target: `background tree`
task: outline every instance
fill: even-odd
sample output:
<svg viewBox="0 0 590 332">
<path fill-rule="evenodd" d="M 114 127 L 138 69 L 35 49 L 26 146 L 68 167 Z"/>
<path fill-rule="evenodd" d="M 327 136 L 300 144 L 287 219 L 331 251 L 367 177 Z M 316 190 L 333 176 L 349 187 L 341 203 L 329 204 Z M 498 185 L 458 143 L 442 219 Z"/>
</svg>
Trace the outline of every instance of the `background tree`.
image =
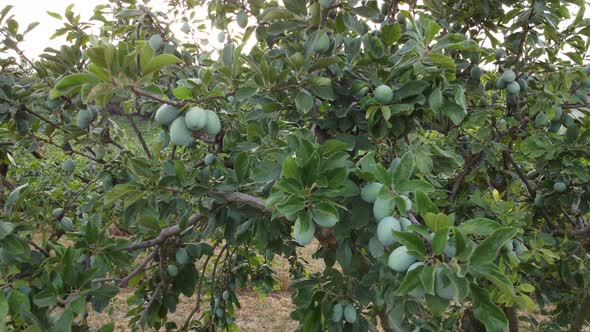
<svg viewBox="0 0 590 332">
<path fill-rule="evenodd" d="M 67 38 L 60 49 L 49 48 L 36 60 L 29 59 L 18 46 L 34 24 L 23 30 L 6 6 L 0 13 L 2 48 L 0 83 L 0 200 L 4 207 L 0 222 L 0 288 L 0 327 L 12 330 L 53 331 L 86 330 L 89 311 L 103 311 L 122 286 L 133 287 L 129 323 L 136 329 L 235 329 L 236 290 L 248 285 L 263 293 L 271 292 L 274 282 L 270 263 L 277 254 L 289 258 L 295 312 L 301 330 L 374 330 L 378 324 L 386 331 L 424 330 L 517 331 L 522 326 L 544 330 L 580 331 L 590 315 L 589 225 L 589 120 L 582 116 L 590 83 L 585 67 L 590 21 L 584 18 L 586 2 L 469 0 L 412 2 L 335 0 L 227 1 L 169 0 L 166 13 L 132 1 L 114 1 L 96 7 L 91 22 L 82 22 L 69 6 L 63 14 L 49 13 L 65 23 L 54 35 Z M 311 275 L 295 249 L 316 237 L 320 244 L 313 258 L 325 260 L 326 270 Z M 195 306 L 182 327 L 167 320 L 181 295 L 193 297 Z M 208 50 L 191 37 L 212 27 L 219 29 L 220 52 Z M 536 322 L 533 310 L 552 317 L 551 321 Z M 126 122 L 136 137 L 130 141 L 120 126 Z M 209 11 L 207 24 L 195 18 L 204 7 Z M 173 26 L 180 26 L 184 36 L 175 36 Z M 111 331 L 114 325 L 106 324 L 99 331 Z M 247 52 L 247 41 L 256 41 Z"/>
</svg>

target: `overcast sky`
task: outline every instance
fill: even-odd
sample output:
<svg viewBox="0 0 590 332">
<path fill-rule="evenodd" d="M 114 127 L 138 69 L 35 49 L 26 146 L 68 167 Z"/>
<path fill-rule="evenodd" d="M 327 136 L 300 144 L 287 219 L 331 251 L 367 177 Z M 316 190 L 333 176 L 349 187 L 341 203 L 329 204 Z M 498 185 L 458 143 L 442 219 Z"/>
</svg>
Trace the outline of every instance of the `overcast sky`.
<svg viewBox="0 0 590 332">
<path fill-rule="evenodd" d="M 62 15 L 66 7 L 70 4 L 75 3 L 73 10 L 74 12 L 81 15 L 81 20 L 88 20 L 92 15 L 94 7 L 99 4 L 106 2 L 102 0 L 1 0 L 1 9 L 6 5 L 10 5 L 14 6 L 10 13 L 14 15 L 21 28 L 18 30 L 22 31 L 28 24 L 36 21 L 41 24 L 26 35 L 25 40 L 20 45 L 27 55 L 34 57 L 41 53 L 43 49 L 49 46 L 60 46 L 64 39 L 50 40 L 51 35 L 60 27 L 64 24 L 60 21 L 51 17 L 45 12 L 49 11 L 56 12 Z M 161 0 L 154 0 L 155 3 Z"/>
</svg>

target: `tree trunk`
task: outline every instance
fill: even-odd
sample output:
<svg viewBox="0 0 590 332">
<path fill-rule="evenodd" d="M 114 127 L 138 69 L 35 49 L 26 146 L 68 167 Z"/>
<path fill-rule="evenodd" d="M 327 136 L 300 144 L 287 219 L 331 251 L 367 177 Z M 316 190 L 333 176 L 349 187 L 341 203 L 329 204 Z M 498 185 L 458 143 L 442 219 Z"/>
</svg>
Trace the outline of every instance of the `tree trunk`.
<svg viewBox="0 0 590 332">
<path fill-rule="evenodd" d="M 580 332 L 582 329 L 585 323 L 590 321 L 590 295 L 586 295 L 581 305 L 580 311 L 578 313 L 569 331 L 572 332 Z"/>
<path fill-rule="evenodd" d="M 472 308 L 468 308 L 464 313 L 462 318 L 461 321 L 461 326 L 460 331 L 465 332 L 481 332 L 486 330 L 484 325 L 478 320 L 475 318 L 474 313 Z"/>
<path fill-rule="evenodd" d="M 507 319 L 508 319 L 509 327 L 508 331 L 511 332 L 518 332 L 519 330 L 518 317 L 516 310 L 517 309 L 514 306 L 510 307 L 504 307 L 503 310 L 506 315 Z"/>
</svg>

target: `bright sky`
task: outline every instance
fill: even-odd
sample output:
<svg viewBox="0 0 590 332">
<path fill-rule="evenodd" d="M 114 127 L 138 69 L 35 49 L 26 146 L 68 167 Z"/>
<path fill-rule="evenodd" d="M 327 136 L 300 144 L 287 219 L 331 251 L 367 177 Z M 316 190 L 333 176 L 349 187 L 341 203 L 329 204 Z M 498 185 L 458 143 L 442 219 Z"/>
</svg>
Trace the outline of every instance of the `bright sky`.
<svg viewBox="0 0 590 332">
<path fill-rule="evenodd" d="M 64 24 L 62 22 L 50 16 L 45 12 L 49 11 L 56 12 L 63 16 L 65 8 L 70 4 L 75 3 L 73 10 L 76 14 L 80 14 L 82 20 L 86 21 L 92 16 L 94 7 L 105 2 L 101 0 L 80 0 L 76 1 L 72 0 L 2 0 L 1 10 L 6 5 L 11 5 L 15 8 L 11 10 L 10 14 L 14 15 L 22 30 L 31 23 L 36 21 L 41 24 L 26 35 L 25 40 L 20 45 L 27 55 L 34 57 L 41 53 L 48 46 L 52 47 L 59 46 L 63 43 L 63 39 L 50 40 L 51 35 Z M 153 2 L 158 2 L 161 0 L 156 0 Z"/>
<path fill-rule="evenodd" d="M 29 24 L 33 22 L 39 22 L 40 24 L 25 36 L 25 40 L 18 44 L 28 57 L 34 58 L 41 54 L 46 47 L 58 47 L 64 44 L 64 38 L 60 37 L 53 40 L 49 39 L 57 29 L 63 26 L 63 22 L 48 15 L 47 11 L 55 12 L 63 16 L 66 7 L 73 3 L 73 12 L 81 17 L 81 21 L 93 22 L 89 20 L 93 13 L 93 9 L 98 5 L 108 3 L 104 0 L 0 0 L 0 10 L 6 5 L 14 6 L 8 15 L 14 15 L 19 25 L 19 31 L 24 31 Z M 217 42 L 216 37 L 219 30 L 215 29 L 208 34 L 202 35 L 198 37 L 209 39 L 210 43 L 209 45 L 216 48 L 222 47 L 221 43 Z M 157 9 L 166 9 L 165 0 L 150 0 L 149 7 Z M 173 26 L 176 37 L 181 37 L 185 34 L 180 33 L 180 27 Z M 204 18 L 207 14 L 206 10 L 198 11 L 197 9 L 196 14 Z M 94 23 L 101 24 L 99 21 Z"/>
</svg>

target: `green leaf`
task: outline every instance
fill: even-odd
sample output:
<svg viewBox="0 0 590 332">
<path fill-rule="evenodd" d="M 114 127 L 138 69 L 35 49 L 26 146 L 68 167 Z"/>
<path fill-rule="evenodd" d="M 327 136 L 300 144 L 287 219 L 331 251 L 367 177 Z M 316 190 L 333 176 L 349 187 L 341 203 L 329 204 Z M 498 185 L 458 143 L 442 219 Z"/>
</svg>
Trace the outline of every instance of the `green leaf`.
<svg viewBox="0 0 590 332">
<path fill-rule="evenodd" d="M 126 196 L 131 195 L 136 195 L 140 194 L 143 195 L 143 191 L 140 191 L 138 187 L 134 185 L 130 184 L 118 184 L 111 189 L 104 197 L 104 207 L 109 207 L 119 200 Z"/>
<path fill-rule="evenodd" d="M 0 221 L 0 240 L 4 239 L 7 236 L 12 233 L 14 229 L 14 225 L 12 223 L 8 222 Z"/>
<path fill-rule="evenodd" d="M 507 295 L 515 296 L 514 288 L 510 278 L 501 272 L 497 265 L 490 263 L 485 263 L 487 264 L 471 265 L 469 270 L 476 274 L 485 278 L 504 291 Z"/>
<path fill-rule="evenodd" d="M 425 294 L 426 305 L 429 310 L 433 315 L 437 317 L 442 316 L 448 307 L 450 302 L 450 300 L 445 299 L 438 296 L 431 295 L 429 294 Z"/>
<path fill-rule="evenodd" d="M 60 314 L 58 319 L 55 321 L 54 326 L 54 331 L 65 332 L 71 332 L 73 324 L 74 316 L 72 312 L 68 310 L 65 310 Z"/>
<path fill-rule="evenodd" d="M 426 226 L 427 226 L 435 233 L 447 228 L 450 226 L 449 216 L 441 212 L 441 213 L 436 214 L 429 212 L 423 215 Z"/>
<path fill-rule="evenodd" d="M 496 230 L 503 226 L 496 221 L 486 218 L 475 218 L 467 221 L 458 226 L 462 232 L 466 235 L 474 234 L 477 235 L 481 235 L 486 236 L 492 234 Z"/>
<path fill-rule="evenodd" d="M 505 243 L 513 238 L 518 232 L 518 228 L 508 227 L 504 227 L 496 230 L 488 237 L 479 244 L 475 249 L 470 258 L 470 264 L 473 265 L 482 264 L 490 262 L 496 259 L 499 251 Z"/>
<path fill-rule="evenodd" d="M 339 217 L 337 209 L 331 204 L 327 203 L 321 203 L 316 206 L 312 207 L 312 215 L 313 219 L 318 225 L 326 227 L 331 227 L 329 225 L 334 225 L 339 221 Z"/>
<path fill-rule="evenodd" d="M 7 299 L 3 290 L 1 293 L 0 291 L 0 331 L 5 331 L 6 329 L 6 324 L 8 316 L 9 307 Z"/>
<path fill-rule="evenodd" d="M 361 6 L 353 8 L 352 7 L 352 11 L 358 15 L 367 18 L 374 18 L 379 16 L 380 12 L 375 8 L 367 6 Z"/>
<path fill-rule="evenodd" d="M 427 46 L 432 41 L 441 28 L 442 27 L 435 22 L 436 21 L 430 20 L 424 30 L 424 42 Z"/>
<path fill-rule="evenodd" d="M 392 24 L 388 24 L 383 26 L 381 30 L 381 35 L 382 41 L 385 46 L 390 46 L 397 42 L 401 38 L 402 34 L 402 29 L 400 24 L 396 23 Z"/>
<path fill-rule="evenodd" d="M 32 300 L 35 305 L 42 308 L 51 306 L 57 303 L 57 296 L 50 290 L 42 290 L 42 291 L 34 295 Z"/>
<path fill-rule="evenodd" d="M 504 332 L 508 326 L 508 322 L 504 313 L 497 305 L 492 302 L 488 293 L 483 289 L 473 284 L 469 284 L 470 291 L 474 306 L 474 316 L 485 325 L 487 332 Z"/>
<path fill-rule="evenodd" d="M 305 90 L 301 90 L 296 96 L 295 99 L 295 103 L 297 110 L 304 114 L 308 113 L 312 108 L 314 104 L 314 99 L 310 93 Z"/>
<path fill-rule="evenodd" d="M 424 215 L 424 214 L 429 212 L 434 213 L 438 213 L 439 211 L 438 207 L 433 203 L 425 192 L 421 190 L 416 190 L 416 204 L 415 209 L 420 215 Z"/>
<path fill-rule="evenodd" d="M 423 287 L 425 291 L 425 293 L 433 295 L 435 295 L 435 286 L 436 270 L 435 266 L 431 265 L 429 266 L 424 266 L 420 275 L 420 279 Z"/>
<path fill-rule="evenodd" d="M 28 187 L 28 183 L 25 184 L 20 186 L 14 189 L 9 195 L 6 200 L 4 205 L 5 213 L 5 214 L 9 215 L 11 214 L 13 205 L 18 201 L 21 196 L 21 192 Z"/>
<path fill-rule="evenodd" d="M 441 255 L 444 251 L 446 244 L 447 244 L 448 228 L 442 228 L 437 231 L 431 243 L 433 252 L 437 255 Z"/>
<path fill-rule="evenodd" d="M 301 16 L 305 16 L 307 14 L 306 3 L 305 1 L 297 0 L 283 0 L 283 4 L 285 5 L 286 9 L 293 13 Z"/>
<path fill-rule="evenodd" d="M 402 157 L 399 164 L 395 169 L 392 174 L 393 182 L 396 187 L 400 185 L 411 177 L 414 169 L 414 159 L 412 151 L 407 151 Z"/>
<path fill-rule="evenodd" d="M 235 172 L 238 179 L 241 182 L 245 180 L 248 177 L 250 169 L 250 161 L 249 154 L 245 152 L 241 152 L 236 155 L 234 165 Z"/>
<path fill-rule="evenodd" d="M 394 294 L 399 295 L 403 295 L 407 294 L 413 290 L 417 288 L 422 286 L 420 276 L 425 266 L 419 266 L 411 271 L 406 272 L 405 276 L 403 280 L 397 290 L 395 290 Z"/>
<path fill-rule="evenodd" d="M 290 11 L 280 8 L 270 8 L 266 10 L 265 11 L 261 16 L 262 17 L 261 22 L 269 22 L 274 20 L 283 19 L 287 19 L 295 17 Z"/>
<path fill-rule="evenodd" d="M 63 78 L 56 83 L 55 87 L 51 90 L 50 94 L 50 98 L 54 99 L 58 97 L 63 96 L 75 91 L 75 90 L 80 89 L 82 85 L 89 83 L 90 84 L 96 84 L 100 82 L 100 81 L 95 75 L 91 74 L 80 73 L 76 74 L 69 75 Z"/>
<path fill-rule="evenodd" d="M 192 99 L 192 90 L 188 88 L 183 86 L 179 86 L 173 90 L 173 94 L 175 98 L 182 100 Z"/>
<path fill-rule="evenodd" d="M 293 157 L 288 157 L 283 160 L 282 169 L 282 177 L 287 178 L 297 179 L 299 178 L 299 174 L 297 162 Z"/>
<path fill-rule="evenodd" d="M 405 181 L 397 185 L 395 188 L 398 192 L 414 192 L 418 190 L 420 190 L 426 192 L 431 192 L 435 191 L 433 185 L 426 181 L 422 180 L 416 180 L 418 179 L 414 180 L 411 180 Z"/>
<path fill-rule="evenodd" d="M 243 101 L 255 95 L 258 91 L 258 89 L 254 87 L 242 87 L 237 90 L 235 94 L 235 98 L 239 101 Z"/>
<path fill-rule="evenodd" d="M 395 239 L 407 247 L 409 253 L 415 257 L 420 260 L 427 260 L 427 255 L 426 248 L 423 239 L 415 233 L 393 231 L 394 237 Z"/>
<path fill-rule="evenodd" d="M 170 65 L 183 63 L 183 61 L 177 57 L 171 54 L 160 54 L 153 58 L 148 62 L 147 66 L 143 67 L 143 76 L 148 75 L 165 67 Z"/>
</svg>

